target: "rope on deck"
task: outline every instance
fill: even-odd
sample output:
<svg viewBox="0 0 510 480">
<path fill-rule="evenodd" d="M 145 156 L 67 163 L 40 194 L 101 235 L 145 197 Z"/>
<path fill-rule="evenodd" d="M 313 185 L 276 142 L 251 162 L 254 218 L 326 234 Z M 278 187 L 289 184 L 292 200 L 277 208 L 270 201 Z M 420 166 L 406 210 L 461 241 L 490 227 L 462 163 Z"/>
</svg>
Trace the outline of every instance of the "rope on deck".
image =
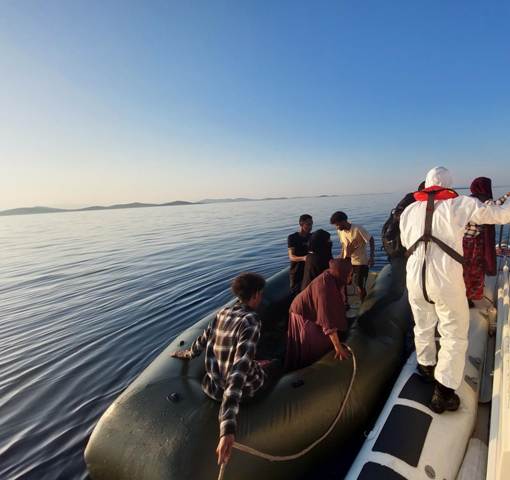
<svg viewBox="0 0 510 480">
<path fill-rule="evenodd" d="M 304 456 L 329 436 L 342 416 L 353 386 L 357 371 L 356 358 L 353 351 L 348 345 L 343 345 L 348 349 L 351 354 L 353 364 L 353 368 L 350 383 L 348 389 L 337 414 L 335 418 L 327 430 L 322 435 L 309 445 L 300 451 L 296 453 L 288 455 L 272 455 L 235 441 L 232 447 L 247 454 L 273 462 L 280 462 L 294 460 Z M 226 464 L 221 464 L 219 473 L 218 480 L 223 480 L 226 468 Z"/>
</svg>

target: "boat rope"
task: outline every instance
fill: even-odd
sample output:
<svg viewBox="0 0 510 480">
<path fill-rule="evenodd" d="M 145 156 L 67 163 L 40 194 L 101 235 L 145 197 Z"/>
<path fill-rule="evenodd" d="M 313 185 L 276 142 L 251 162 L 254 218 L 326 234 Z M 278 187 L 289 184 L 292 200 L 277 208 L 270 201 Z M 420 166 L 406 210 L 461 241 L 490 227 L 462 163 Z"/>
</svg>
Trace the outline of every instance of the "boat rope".
<svg viewBox="0 0 510 480">
<path fill-rule="evenodd" d="M 348 349 L 351 355 L 353 367 L 349 386 L 335 418 L 329 427 L 320 437 L 300 451 L 296 453 L 288 455 L 273 455 L 256 449 L 235 441 L 232 447 L 247 454 L 273 462 L 280 462 L 294 460 L 303 456 L 309 452 L 330 435 L 340 419 L 343 413 L 349 397 L 356 377 L 357 369 L 356 358 L 353 351 L 349 346 L 344 344 L 344 347 Z M 222 480 L 226 469 L 226 464 L 221 464 L 218 480 Z"/>
</svg>

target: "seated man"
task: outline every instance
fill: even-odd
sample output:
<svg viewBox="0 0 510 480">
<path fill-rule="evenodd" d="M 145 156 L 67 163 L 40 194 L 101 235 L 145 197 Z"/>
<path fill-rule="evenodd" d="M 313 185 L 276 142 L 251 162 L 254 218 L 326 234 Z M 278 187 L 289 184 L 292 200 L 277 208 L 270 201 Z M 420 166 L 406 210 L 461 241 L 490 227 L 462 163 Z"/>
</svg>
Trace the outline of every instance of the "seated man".
<svg viewBox="0 0 510 480">
<path fill-rule="evenodd" d="M 286 370 L 293 370 L 305 367 L 315 362 L 328 352 L 335 349 L 335 358 L 341 360 L 348 357 L 348 351 L 341 345 L 339 335 L 347 331 L 347 321 L 345 316 L 344 297 L 345 286 L 350 280 L 352 273 L 352 267 L 348 259 L 332 259 L 329 263 L 329 269 L 324 272 L 312 281 L 309 286 L 300 293 L 291 304 L 290 309 L 285 366 Z"/>
<path fill-rule="evenodd" d="M 225 307 L 218 312 L 215 318 L 200 337 L 196 339 L 189 350 L 176 351 L 171 356 L 187 360 L 197 357 L 205 348 L 205 363 L 206 373 L 202 383 L 203 390 L 211 398 L 221 402 L 219 414 L 220 429 L 219 434 L 220 438 L 216 452 L 218 457 L 218 464 L 226 464 L 230 457 L 236 431 L 236 420 L 240 401 L 253 397 L 269 387 L 272 381 L 276 379 L 281 369 L 281 362 L 277 360 L 256 362 L 255 358 L 261 327 L 256 311 L 261 302 L 265 279 L 256 273 L 242 273 L 232 281 L 232 291 L 239 299 L 234 305 Z"/>
</svg>

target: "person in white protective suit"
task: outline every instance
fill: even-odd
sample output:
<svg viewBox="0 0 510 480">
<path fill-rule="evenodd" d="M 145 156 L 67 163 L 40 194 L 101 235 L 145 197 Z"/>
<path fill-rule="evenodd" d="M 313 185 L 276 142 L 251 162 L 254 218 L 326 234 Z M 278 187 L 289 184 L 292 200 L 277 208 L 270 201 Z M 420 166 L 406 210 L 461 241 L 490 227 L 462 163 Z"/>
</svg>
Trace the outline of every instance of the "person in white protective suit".
<svg viewBox="0 0 510 480">
<path fill-rule="evenodd" d="M 463 250 L 462 241 L 466 224 L 470 222 L 477 224 L 504 224 L 510 222 L 510 202 L 500 206 L 484 204 L 475 198 L 459 195 L 451 189 L 453 183 L 451 173 L 445 167 L 437 167 L 427 172 L 425 190 L 415 193 L 416 202 L 406 208 L 400 218 L 401 244 L 408 249 L 407 274 L 406 282 L 415 323 L 414 334 L 419 373 L 435 383 L 434 393 L 430 405 L 433 411 L 441 413 L 445 410 L 456 410 L 461 402 L 455 392 L 462 383 L 468 339 L 469 311 L 463 275 L 462 254 Z M 440 334 L 440 349 L 436 359 L 435 326 Z M 427 209 L 431 210 L 428 231 L 426 225 Z"/>
</svg>

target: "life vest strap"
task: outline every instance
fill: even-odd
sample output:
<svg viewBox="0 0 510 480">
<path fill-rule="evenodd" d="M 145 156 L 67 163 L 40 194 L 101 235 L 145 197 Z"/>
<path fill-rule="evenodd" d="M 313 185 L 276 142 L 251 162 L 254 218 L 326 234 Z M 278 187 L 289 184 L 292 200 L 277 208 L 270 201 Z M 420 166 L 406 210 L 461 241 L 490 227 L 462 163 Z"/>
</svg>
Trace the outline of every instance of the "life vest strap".
<svg viewBox="0 0 510 480">
<path fill-rule="evenodd" d="M 434 242 L 444 252 L 459 263 L 464 264 L 465 262 L 465 258 L 444 242 L 433 235 L 432 234 L 432 222 L 435 204 L 434 206 L 435 197 L 438 191 L 430 191 L 428 193 L 424 231 L 423 235 L 407 250 L 406 255 L 408 257 L 414 253 L 421 242 L 424 242 L 425 252 L 426 253 L 430 242 Z M 421 271 L 422 283 L 422 287 L 425 300 L 429 303 L 433 304 L 434 302 L 429 299 L 426 287 L 426 257 L 424 259 Z"/>
<path fill-rule="evenodd" d="M 451 257 L 458 262 L 464 265 L 466 262 L 465 258 L 456 251 L 441 240 L 434 236 L 427 237 L 423 235 L 407 250 L 406 255 L 408 257 L 413 254 L 421 242 L 427 243 L 432 242 L 436 243 L 439 247 L 442 250 Z"/>
</svg>

